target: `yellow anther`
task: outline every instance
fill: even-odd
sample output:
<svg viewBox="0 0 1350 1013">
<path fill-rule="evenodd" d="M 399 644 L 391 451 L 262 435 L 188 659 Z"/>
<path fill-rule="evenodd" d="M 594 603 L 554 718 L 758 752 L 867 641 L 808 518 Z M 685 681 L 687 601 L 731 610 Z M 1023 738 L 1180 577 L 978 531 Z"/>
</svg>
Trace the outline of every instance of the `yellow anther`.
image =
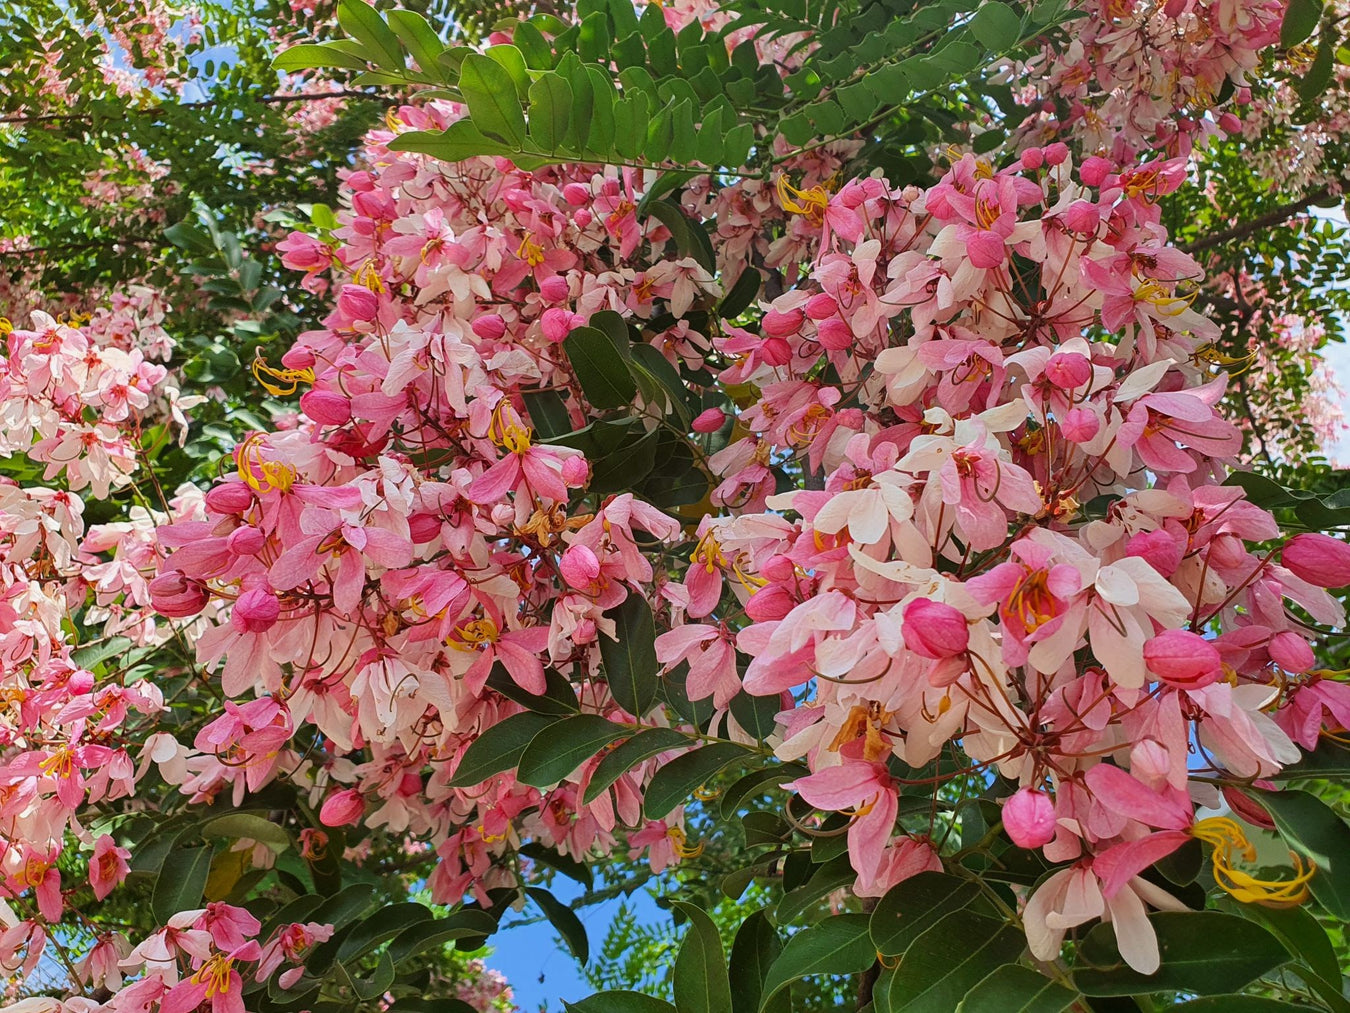
<svg viewBox="0 0 1350 1013">
<path fill-rule="evenodd" d="M 527 235 L 521 242 L 516 252 L 517 256 L 526 261 L 531 268 L 537 267 L 544 263 L 545 256 L 542 246 L 535 242 Z"/>
<path fill-rule="evenodd" d="M 209 959 L 192 977 L 192 982 L 196 984 L 207 984 L 205 999 L 228 993 L 230 989 L 233 959 L 219 952 Z"/>
<path fill-rule="evenodd" d="M 59 778 L 69 778 L 74 773 L 74 759 L 72 751 L 68 746 L 62 745 L 39 764 L 39 769 L 42 774 Z"/>
<path fill-rule="evenodd" d="M 259 350 L 252 364 L 252 372 L 256 380 L 273 396 L 290 396 L 295 394 L 300 383 L 312 384 L 316 378 L 312 368 L 294 369 L 285 368 L 277 369 L 268 364 Z"/>
<path fill-rule="evenodd" d="M 276 490 L 282 492 L 288 491 L 295 481 L 296 473 L 294 469 L 283 463 L 266 459 L 263 455 L 264 435 L 255 433 L 243 442 L 236 451 L 238 475 L 249 487 L 260 493 Z"/>
<path fill-rule="evenodd" d="M 1240 375 L 1248 370 L 1255 360 L 1255 352 L 1242 356 L 1230 356 L 1219 351 L 1213 344 L 1209 343 L 1202 346 L 1193 353 L 1192 359 L 1199 364 L 1212 365 L 1218 366 L 1234 376 Z"/>
<path fill-rule="evenodd" d="M 0 317 L 0 336 L 10 334 L 14 329 L 13 324 L 8 318 Z"/>
<path fill-rule="evenodd" d="M 522 425 L 507 399 L 503 398 L 498 403 L 493 412 L 488 431 L 489 438 L 497 445 L 513 453 L 524 454 L 531 448 L 531 430 Z"/>
<path fill-rule="evenodd" d="M 475 645 L 496 642 L 500 635 L 499 627 L 492 619 L 484 617 L 469 621 L 456 628 L 455 632 L 459 635 L 460 643 L 456 644 L 452 642 L 453 646 Z"/>
<path fill-rule="evenodd" d="M 1156 307 L 1163 316 L 1177 316 L 1189 308 L 1199 294 L 1198 289 L 1188 296 L 1177 296 L 1155 281 L 1147 281 L 1140 285 L 1133 295 L 1136 301 L 1145 302 Z"/>
<path fill-rule="evenodd" d="M 668 829 L 666 835 L 672 842 L 674 852 L 678 857 L 685 859 L 697 857 L 703 853 L 705 845 L 701 842 L 694 846 L 688 845 L 686 835 L 682 828 L 676 826 Z"/>
<path fill-rule="evenodd" d="M 380 294 L 385 291 L 385 286 L 374 264 L 373 259 L 368 258 L 353 275 L 353 282 L 366 288 L 373 293 Z"/>
<path fill-rule="evenodd" d="M 722 552 L 720 544 L 715 536 L 714 531 L 711 529 L 702 536 L 691 554 L 691 565 L 702 565 L 709 574 L 713 573 L 715 569 L 726 566 L 728 561 Z"/>
<path fill-rule="evenodd" d="M 823 225 L 829 201 L 829 194 L 825 187 L 818 184 L 805 191 L 798 189 L 790 183 L 786 174 L 779 174 L 776 185 L 780 204 L 789 214 L 805 216 L 810 223 L 817 226 Z"/>
<path fill-rule="evenodd" d="M 1273 880 L 1258 878 L 1236 867 L 1237 859 L 1249 863 L 1256 861 L 1256 849 L 1247 839 L 1241 827 L 1232 819 L 1225 817 L 1212 817 L 1197 822 L 1191 829 L 1192 836 L 1214 846 L 1211 860 L 1215 882 L 1238 901 L 1278 907 L 1293 906 L 1301 903 L 1309 897 L 1308 883 L 1317 870 L 1314 864 L 1291 852 L 1293 878 Z"/>
</svg>

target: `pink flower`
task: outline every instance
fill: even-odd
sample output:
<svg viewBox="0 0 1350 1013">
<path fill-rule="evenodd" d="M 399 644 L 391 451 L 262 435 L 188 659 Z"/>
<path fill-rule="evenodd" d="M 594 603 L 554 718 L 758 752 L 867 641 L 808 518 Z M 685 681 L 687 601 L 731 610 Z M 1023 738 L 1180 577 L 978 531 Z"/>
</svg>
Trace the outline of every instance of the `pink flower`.
<svg viewBox="0 0 1350 1013">
<path fill-rule="evenodd" d="M 1217 649 L 1205 638 L 1186 630 L 1172 629 L 1161 632 L 1143 645 L 1143 656 L 1148 669 L 1166 684 L 1184 689 L 1198 689 L 1217 681 L 1222 673 L 1222 661 Z"/>
<path fill-rule="evenodd" d="M 1051 842 L 1056 837 L 1057 827 L 1053 802 L 1045 792 L 1028 788 L 1021 788 L 1004 802 L 1002 813 L 1004 827 L 1013 843 L 1022 848 L 1032 849 L 1041 847 Z"/>
<path fill-rule="evenodd" d="M 903 614 L 904 623 L 902 629 L 906 647 L 922 657 L 937 660 L 951 658 L 966 651 L 969 641 L 969 630 L 965 616 L 950 605 L 925 598 L 918 598 L 906 605 Z"/>
<path fill-rule="evenodd" d="M 1321 533 L 1310 532 L 1296 535 L 1285 544 L 1281 551 L 1281 563 L 1296 576 L 1316 586 L 1329 588 L 1340 587 L 1350 584 L 1350 543 Z"/>
<path fill-rule="evenodd" d="M 694 432 L 705 434 L 716 432 L 721 429 L 725 422 L 727 416 L 721 409 L 710 408 L 699 414 L 693 421 L 691 427 Z"/>
<path fill-rule="evenodd" d="M 111 836 L 104 834 L 96 842 L 94 852 L 89 863 L 89 880 L 97 900 L 102 900 L 119 884 L 124 880 L 129 871 L 130 852 L 126 849 L 118 847 Z"/>
<path fill-rule="evenodd" d="M 883 764 L 858 760 L 847 760 L 839 765 L 828 767 L 784 785 L 787 790 L 797 792 L 808 804 L 825 811 L 850 811 L 856 814 L 849 825 L 848 838 L 850 862 L 862 880 L 872 880 L 877 876 L 886 846 L 892 835 L 898 810 L 898 796 L 894 783 Z"/>
<path fill-rule="evenodd" d="M 149 583 L 149 591 L 154 609 L 162 615 L 174 618 L 185 618 L 200 614 L 210 599 L 210 594 L 200 582 L 174 570 L 157 575 Z"/>
<path fill-rule="evenodd" d="M 235 629 L 245 633 L 263 633 L 270 629 L 277 621 L 280 614 L 280 603 L 276 595 L 267 587 L 255 587 L 242 593 L 234 604 L 230 618 Z"/>
</svg>

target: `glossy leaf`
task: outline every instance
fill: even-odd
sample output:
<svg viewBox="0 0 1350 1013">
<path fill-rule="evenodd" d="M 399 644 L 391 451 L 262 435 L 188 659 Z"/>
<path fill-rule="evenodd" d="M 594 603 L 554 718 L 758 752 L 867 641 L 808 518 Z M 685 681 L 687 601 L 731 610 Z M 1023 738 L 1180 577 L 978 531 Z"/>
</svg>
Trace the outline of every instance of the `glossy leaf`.
<svg viewBox="0 0 1350 1013">
<path fill-rule="evenodd" d="M 1003 964 L 1016 959 L 1026 946 L 1024 933 L 1015 926 L 964 909 L 950 913 L 915 938 L 905 951 L 898 967 L 883 974 L 873 991 L 877 1013 L 944 1013 L 955 1009 L 966 992 Z"/>
<path fill-rule="evenodd" d="M 526 136 L 525 118 L 516 93 L 516 84 L 508 70 L 495 60 L 479 54 L 471 54 L 465 58 L 460 71 L 459 87 L 469 108 L 473 126 L 486 137 L 495 139 L 517 149 L 524 143 Z"/>
<path fill-rule="evenodd" d="M 516 766 L 528 745 L 535 735 L 556 722 L 555 716 L 526 712 L 509 716 L 486 730 L 469 745 L 448 785 L 454 787 L 477 785 L 490 777 Z"/>
<path fill-rule="evenodd" d="M 150 906 L 158 924 L 166 924 L 171 916 L 181 911 L 191 910 L 200 906 L 210 871 L 213 849 L 209 846 L 187 848 L 175 846 L 169 852 L 156 877 Z"/>
<path fill-rule="evenodd" d="M 999 968 L 981 980 L 967 992 L 957 1008 L 956 1013 L 1060 1013 L 1071 1008 L 1079 997 L 1078 993 L 1025 966 L 1009 964 Z"/>
<path fill-rule="evenodd" d="M 637 392 L 636 384 L 620 357 L 616 355 L 613 344 L 604 333 L 592 327 L 580 327 L 571 331 L 563 340 L 563 348 L 586 397 L 595 408 L 602 410 L 616 409 L 631 404 Z"/>
<path fill-rule="evenodd" d="M 664 1000 L 633 991 L 625 990 L 612 990 L 594 994 L 577 1002 L 564 1002 L 565 1013 L 675 1013 L 676 1007 Z"/>
<path fill-rule="evenodd" d="M 759 1009 L 761 993 L 770 968 L 781 952 L 783 943 L 764 909 L 753 912 L 743 921 L 734 938 L 729 961 L 729 971 L 732 999 L 732 1013 L 756 1013 Z M 790 994 L 786 991 L 781 991 L 768 1008 L 768 1013 L 785 1013 L 791 1009 Z"/>
<path fill-rule="evenodd" d="M 717 926 L 705 911 L 692 904 L 676 901 L 673 907 L 687 917 L 689 925 L 675 961 L 673 973 L 673 987 L 676 1006 L 680 1013 L 723 1013 L 732 1007 L 732 998 L 725 956 Z"/>
<path fill-rule="evenodd" d="M 641 594 L 631 593 L 621 604 L 605 613 L 615 624 L 615 639 L 601 635 L 600 648 L 606 680 L 615 699 L 628 713 L 641 718 L 655 702 L 658 688 L 657 674 L 660 667 L 655 651 L 655 629 L 652 610 Z"/>
<path fill-rule="evenodd" d="M 872 965 L 877 956 L 868 933 L 867 915 L 847 914 L 833 916 L 792 936 L 770 968 L 764 984 L 759 1009 L 763 1013 L 768 1010 L 778 993 L 788 988 L 793 981 L 811 975 L 819 974 L 838 975 L 859 973 Z"/>
<path fill-rule="evenodd" d="M 1148 917 L 1157 935 L 1162 962 L 1159 971 L 1147 976 L 1131 969 L 1120 956 L 1111 924 L 1099 924 L 1091 930 L 1080 944 L 1073 982 L 1083 994 L 1098 996 L 1129 995 L 1142 992 L 1183 991 L 1204 995 L 1235 991 L 1289 959 L 1284 946 L 1264 928 L 1239 916 L 1213 911 L 1159 912 Z"/>
<path fill-rule="evenodd" d="M 344 31 L 361 45 L 375 63 L 383 69 L 392 71 L 405 69 L 403 54 L 397 37 L 373 8 L 360 0 L 339 0 L 337 13 L 340 26 Z"/>
<path fill-rule="evenodd" d="M 648 785 L 644 800 L 644 812 L 647 818 L 653 820 L 662 819 L 678 806 L 687 802 L 696 790 L 730 762 L 747 754 L 743 747 L 730 743 L 713 743 L 677 757 L 657 770 Z"/>
<path fill-rule="evenodd" d="M 583 964 L 587 962 L 589 955 L 589 944 L 585 928 L 580 919 L 572 909 L 560 901 L 549 891 L 536 887 L 528 887 L 525 893 L 538 904 L 554 927 L 558 931 L 574 957 Z"/>
<path fill-rule="evenodd" d="M 548 726 L 547 734 L 535 736 L 526 747 L 519 760 L 516 776 L 520 783 L 541 788 L 551 787 L 561 781 L 608 744 L 631 734 L 631 729 L 614 723 L 598 715 L 580 714 L 559 721 Z"/>
<path fill-rule="evenodd" d="M 918 936 L 946 916 L 969 905 L 979 893 L 979 887 L 974 882 L 937 872 L 923 872 L 896 885 L 881 898 L 871 915 L 870 934 L 878 951 L 889 956 L 902 955 Z"/>
<path fill-rule="evenodd" d="M 1316 29 L 1323 10 L 1322 0 L 1289 0 L 1281 26 L 1280 43 L 1282 47 L 1289 48 L 1299 44 L 1309 38 Z"/>
<path fill-rule="evenodd" d="M 1342 921 L 1350 920 L 1350 828 L 1341 817 L 1317 797 L 1305 791 L 1287 789 L 1279 791 L 1251 792 L 1253 798 L 1267 809 L 1289 846 L 1316 864 L 1317 869 L 1309 885 L 1312 894 L 1326 910 Z"/>
<path fill-rule="evenodd" d="M 689 746 L 692 740 L 686 735 L 673 729 L 659 727 L 642 730 L 604 756 L 598 764 L 587 785 L 582 802 L 588 805 L 624 773 L 645 760 L 664 752 Z"/>
</svg>

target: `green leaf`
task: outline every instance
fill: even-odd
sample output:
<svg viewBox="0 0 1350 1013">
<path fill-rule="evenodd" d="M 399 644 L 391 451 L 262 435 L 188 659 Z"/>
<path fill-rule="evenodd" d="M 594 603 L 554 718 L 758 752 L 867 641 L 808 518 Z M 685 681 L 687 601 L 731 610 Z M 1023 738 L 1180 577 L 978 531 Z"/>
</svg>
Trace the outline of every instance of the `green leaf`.
<svg viewBox="0 0 1350 1013">
<path fill-rule="evenodd" d="M 415 997 L 397 1000 L 386 1009 L 386 1013 L 477 1013 L 476 1008 L 459 999 L 450 997 L 430 998 Z"/>
<path fill-rule="evenodd" d="M 199 908 L 210 871 L 213 849 L 210 845 L 190 848 L 175 847 L 170 850 L 155 880 L 151 901 L 151 910 L 158 924 L 166 924 L 175 913 Z"/>
<path fill-rule="evenodd" d="M 386 70 L 401 71 L 406 70 L 403 54 L 397 38 L 377 12 L 362 0 L 338 0 L 338 20 L 342 30 L 361 44 L 374 63 Z"/>
<path fill-rule="evenodd" d="M 486 684 L 489 688 L 535 713 L 556 716 L 574 714 L 580 710 L 580 705 L 571 684 L 553 668 L 545 668 L 546 689 L 543 695 L 535 695 L 519 686 L 503 665 L 496 663 L 490 672 Z"/>
<path fill-rule="evenodd" d="M 433 912 L 422 904 L 407 902 L 382 907 L 355 926 L 338 947 L 337 960 L 346 961 L 369 952 L 414 924 L 434 917 Z"/>
<path fill-rule="evenodd" d="M 1152 975 L 1142 975 L 1126 965 L 1117 948 L 1113 926 L 1103 923 L 1094 927 L 1079 946 L 1078 966 L 1073 975 L 1074 984 L 1083 994 L 1097 996 L 1130 995 L 1143 992 L 1182 991 L 1203 995 L 1235 991 L 1288 959 L 1284 946 L 1264 928 L 1238 916 L 1214 911 L 1160 912 L 1148 917 L 1158 937 L 1162 963 L 1160 969 Z"/>
<path fill-rule="evenodd" d="M 411 131 L 400 134 L 391 140 L 388 145 L 391 150 L 418 152 L 427 154 L 444 161 L 455 162 L 482 155 L 511 155 L 516 151 L 513 147 L 493 140 L 482 134 L 472 122 L 466 119 L 454 122 L 445 131 Z"/>
<path fill-rule="evenodd" d="M 655 701 L 658 687 L 657 674 L 660 667 L 655 651 L 655 626 L 651 608 L 641 595 L 630 591 L 628 597 L 618 606 L 605 613 L 605 617 L 614 622 L 616 640 L 601 636 L 600 647 L 606 680 L 615 699 L 628 713 L 641 718 Z"/>
<path fill-rule="evenodd" d="M 1236 994 L 1210 996 L 1167 1007 L 1167 1013 L 1294 1013 L 1300 1011 L 1307 1013 L 1310 1007 L 1303 1005 L 1295 1005 L 1268 998 Z"/>
<path fill-rule="evenodd" d="M 715 271 L 715 255 L 708 234 L 701 224 L 690 220 L 681 207 L 665 200 L 654 200 L 650 206 L 650 214 L 658 219 L 669 229 L 681 255 L 692 257 L 710 273 Z"/>
<path fill-rule="evenodd" d="M 516 46 L 508 44 L 491 45 L 483 54 L 495 62 L 507 72 L 514 87 L 518 100 L 524 102 L 529 98 L 530 78 L 523 55 Z"/>
<path fill-rule="evenodd" d="M 675 1013 L 676 1008 L 669 1002 L 634 991 L 622 990 L 612 990 L 594 994 L 577 1002 L 564 1002 L 565 1013 Z"/>
<path fill-rule="evenodd" d="M 1281 28 L 1280 45 L 1286 49 L 1296 46 L 1310 37 L 1320 21 L 1323 9 L 1322 0 L 1290 0 L 1287 6 Z"/>
<path fill-rule="evenodd" d="M 607 160 L 612 156 L 615 134 L 615 108 L 618 98 L 613 82 L 608 73 L 595 66 L 587 66 L 586 71 L 591 80 L 592 96 L 592 110 L 586 148 Z"/>
<path fill-rule="evenodd" d="M 448 783 L 450 787 L 465 787 L 480 784 L 489 777 L 516 766 L 534 736 L 557 721 L 556 716 L 526 711 L 510 716 L 486 729 L 466 750 L 452 778 Z"/>
<path fill-rule="evenodd" d="M 770 967 L 782 951 L 782 943 L 765 910 L 757 910 L 746 918 L 737 931 L 731 950 L 729 967 L 732 996 L 732 1013 L 754 1013 L 758 1010 L 763 985 Z M 770 1013 L 791 1013 L 790 993 L 781 991 L 778 998 L 770 1007 Z"/>
<path fill-rule="evenodd" d="M 394 9 L 387 12 L 388 25 L 410 53 L 421 71 L 429 76 L 444 80 L 443 66 L 438 59 L 447 48 L 423 16 L 413 11 Z"/>
<path fill-rule="evenodd" d="M 376 889 L 369 884 L 355 884 L 326 899 L 312 914 L 312 920 L 334 925 L 335 928 L 341 928 L 362 915 L 368 910 L 376 896 Z"/>
<path fill-rule="evenodd" d="M 733 743 L 720 742 L 707 745 L 678 757 L 658 769 L 649 783 L 644 799 L 644 813 L 649 820 L 660 820 L 689 799 L 693 792 L 729 763 L 748 754 L 745 748 Z"/>
<path fill-rule="evenodd" d="M 516 776 L 519 783 L 540 788 L 548 788 L 560 782 L 607 745 L 630 734 L 631 729 L 608 720 L 598 715 L 580 714 L 549 725 L 546 734 L 534 736 L 521 755 Z"/>
<path fill-rule="evenodd" d="M 762 280 L 758 270 L 747 264 L 737 279 L 736 283 L 725 294 L 717 309 L 718 317 L 725 319 L 732 319 L 740 315 L 753 303 L 760 290 Z"/>
<path fill-rule="evenodd" d="M 1019 40 L 1021 33 L 1021 20 L 1017 13 L 1008 5 L 997 0 L 987 0 L 976 11 L 969 24 L 969 29 L 979 43 L 987 49 L 996 53 L 1004 53 Z"/>
<path fill-rule="evenodd" d="M 385 993 L 394 982 L 396 974 L 394 964 L 388 953 L 381 954 L 374 972 L 370 978 L 354 980 L 354 991 L 358 998 L 368 1000 L 374 999 Z"/>
<path fill-rule="evenodd" d="M 776 715 L 783 710 L 781 699 L 777 696 L 757 696 L 741 691 L 736 694 L 728 704 L 736 723 L 746 732 L 760 742 L 767 740 L 776 730 Z"/>
<path fill-rule="evenodd" d="M 572 431 L 572 421 L 566 405 L 558 391 L 551 389 L 524 391 L 522 395 L 531 424 L 542 439 L 547 440 L 568 434 Z"/>
<path fill-rule="evenodd" d="M 1234 902 L 1229 906 L 1236 912 L 1263 925 L 1274 933 L 1284 944 L 1290 955 L 1303 963 L 1315 973 L 1330 982 L 1340 982 L 1342 975 L 1336 951 L 1325 929 L 1305 907 L 1272 908 L 1263 905 Z"/>
<path fill-rule="evenodd" d="M 646 140 L 650 116 L 650 99 L 646 93 L 640 91 L 627 93 L 615 106 L 615 151 L 624 159 L 637 159 L 641 154 Z"/>
<path fill-rule="evenodd" d="M 590 890 L 594 888 L 594 875 L 590 866 L 550 848 L 539 841 L 529 841 L 519 849 L 519 854 L 541 863 L 567 876 Z"/>
<path fill-rule="evenodd" d="M 873 993 L 878 1013 L 945 1013 L 956 1008 L 964 994 L 998 967 L 1017 958 L 1025 947 L 1025 934 L 1015 926 L 964 909 L 950 913 L 916 937 L 907 949 L 898 967 L 882 975 Z"/>
<path fill-rule="evenodd" d="M 877 950 L 888 957 L 903 954 L 919 935 L 950 913 L 965 908 L 978 895 L 979 887 L 975 882 L 938 872 L 928 871 L 905 880 L 889 890 L 879 901 L 871 916 L 871 936 Z"/>
<path fill-rule="evenodd" d="M 498 140 L 518 150 L 526 138 L 526 124 L 512 75 L 497 61 L 479 54 L 470 54 L 465 58 L 461 67 L 459 87 L 468 106 L 473 126 L 485 136 Z"/>
<path fill-rule="evenodd" d="M 292 72 L 309 69 L 330 68 L 364 71 L 368 65 L 366 60 L 327 44 L 303 44 L 293 46 L 278 54 L 272 61 L 272 67 L 278 71 Z M 164 231 L 168 236 L 169 230 Z"/>
<path fill-rule="evenodd" d="M 1020 965 L 1004 965 L 988 975 L 967 992 L 957 1008 L 956 1013 L 1061 1013 L 1072 1006 L 1078 998 L 1078 994 L 1031 969 Z"/>
<path fill-rule="evenodd" d="M 476 908 L 465 908 L 445 918 L 420 921 L 403 930 L 392 941 L 387 952 L 394 963 L 399 964 L 435 946 L 443 946 L 448 942 L 463 939 L 477 940 L 494 932 L 497 926 L 496 918 L 484 911 Z"/>
<path fill-rule="evenodd" d="M 545 73 L 529 87 L 530 112 L 529 117 L 529 131 L 531 140 L 542 152 L 556 152 L 567 136 L 573 99 L 570 84 L 557 74 Z"/>
<path fill-rule="evenodd" d="M 796 980 L 814 974 L 842 975 L 858 973 L 871 966 L 877 956 L 869 935 L 867 916 L 862 914 L 845 914 L 831 917 L 792 936 L 770 968 L 764 984 L 759 1009 L 762 1013 L 769 1009 L 776 995 Z"/>
<path fill-rule="evenodd" d="M 746 123 L 739 123 L 729 129 L 725 135 L 723 147 L 723 164 L 729 168 L 738 168 L 746 164 L 755 139 L 754 128 L 752 124 Z"/>
<path fill-rule="evenodd" d="M 1278 791 L 1250 791 L 1250 795 L 1267 809 L 1289 846 L 1316 864 L 1317 868 L 1309 884 L 1312 894 L 1327 911 L 1342 921 L 1350 920 L 1350 827 L 1326 804 L 1308 792 L 1286 789 Z"/>
<path fill-rule="evenodd" d="M 285 829 L 269 819 L 249 813 L 233 813 L 211 819 L 203 825 L 202 832 L 204 836 L 238 839 L 243 838 L 253 840 L 266 845 L 275 852 L 283 851 L 291 845 L 291 838 Z"/>
<path fill-rule="evenodd" d="M 561 902 L 548 891 L 537 887 L 528 887 L 526 891 L 530 898 L 539 904 L 553 926 L 557 929 L 573 955 L 580 963 L 584 964 L 588 961 L 589 947 L 586 931 L 580 919 L 572 909 Z"/>
<path fill-rule="evenodd" d="M 709 915 L 693 904 L 676 901 L 672 906 L 688 918 L 689 926 L 675 961 L 673 973 L 673 989 L 676 1006 L 680 1013 L 725 1013 L 732 1008 L 732 996 L 723 948 L 717 926 Z"/>
<path fill-rule="evenodd" d="M 535 70 L 551 70 L 554 63 L 552 48 L 538 28 L 531 21 L 523 21 L 515 27 L 512 37 L 513 44 L 520 50 L 529 68 Z"/>
<path fill-rule="evenodd" d="M 856 880 L 857 876 L 845 855 L 841 855 L 817 869 L 807 883 L 785 893 L 775 908 L 775 919 L 778 924 L 785 925 L 795 921 L 828 895 Z"/>
<path fill-rule="evenodd" d="M 624 773 L 645 760 L 664 752 L 688 746 L 691 742 L 688 736 L 673 729 L 657 727 L 643 730 L 630 738 L 603 757 L 593 773 L 583 796 L 583 803 L 588 804 L 600 795 Z"/>
<path fill-rule="evenodd" d="M 591 327 L 580 327 L 571 331 L 563 340 L 563 348 L 587 398 L 595 408 L 602 410 L 616 409 L 631 404 L 637 392 L 636 384 L 623 362 L 615 353 L 613 344 L 603 332 Z"/>
</svg>

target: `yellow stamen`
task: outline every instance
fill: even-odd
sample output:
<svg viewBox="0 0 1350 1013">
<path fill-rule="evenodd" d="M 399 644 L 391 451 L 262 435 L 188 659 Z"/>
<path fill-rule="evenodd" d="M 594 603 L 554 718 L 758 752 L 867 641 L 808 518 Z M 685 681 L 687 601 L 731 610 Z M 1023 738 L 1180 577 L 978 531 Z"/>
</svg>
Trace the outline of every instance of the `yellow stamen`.
<svg viewBox="0 0 1350 1013">
<path fill-rule="evenodd" d="M 373 293 L 380 294 L 385 291 L 385 286 L 374 264 L 373 259 L 368 258 L 353 275 L 353 282 L 363 286 Z"/>
<path fill-rule="evenodd" d="M 695 846 L 688 845 L 686 835 L 681 827 L 671 827 L 666 832 L 667 836 L 672 842 L 674 851 L 677 856 L 683 859 L 699 857 L 704 851 L 704 843 L 700 842 Z"/>
<path fill-rule="evenodd" d="M 294 369 L 285 368 L 277 369 L 268 364 L 259 350 L 252 364 L 252 372 L 256 380 L 273 396 L 290 396 L 295 394 L 299 383 L 313 384 L 316 378 L 312 368 Z M 269 378 L 275 382 L 269 382 Z"/>
<path fill-rule="evenodd" d="M 237 450 L 237 472 L 241 480 L 256 492 L 264 493 L 274 489 L 281 492 L 289 491 L 296 477 L 295 470 L 284 463 L 264 459 L 262 451 L 264 438 L 262 434 L 253 434 Z"/>
<path fill-rule="evenodd" d="M 1156 307 L 1163 316 L 1176 316 L 1187 310 L 1198 296 L 1198 289 L 1188 296 L 1179 296 L 1167 291 L 1163 286 L 1153 281 L 1145 281 L 1134 293 L 1135 301 L 1145 302 Z"/>
<path fill-rule="evenodd" d="M 702 565 L 709 574 L 713 573 L 715 569 L 728 565 L 728 561 L 722 552 L 720 544 L 715 536 L 714 532 L 710 529 L 697 543 L 691 555 L 691 565 Z"/>
<path fill-rule="evenodd" d="M 516 252 L 517 256 L 526 261 L 532 269 L 543 264 L 545 259 L 543 247 L 535 242 L 527 235 L 521 242 Z"/>
<path fill-rule="evenodd" d="M 485 643 L 495 643 L 500 635 L 500 631 L 496 623 L 490 618 L 485 617 L 469 621 L 456 628 L 455 632 L 459 635 L 460 642 L 450 641 L 451 645 L 465 649 L 470 645 L 477 645 Z"/>
<path fill-rule="evenodd" d="M 74 773 L 74 763 L 73 754 L 68 746 L 63 745 L 56 750 L 39 764 L 39 769 L 42 774 L 62 779 L 69 778 Z"/>
<path fill-rule="evenodd" d="M 1295 906 L 1306 900 L 1310 894 L 1307 885 L 1316 871 L 1316 865 L 1291 852 L 1294 876 L 1289 879 L 1261 879 L 1235 867 L 1235 855 L 1248 864 L 1256 860 L 1256 849 L 1247 839 L 1241 827 L 1232 819 L 1225 817 L 1212 817 L 1197 822 L 1191 830 L 1192 836 L 1214 846 L 1211 860 L 1214 877 L 1217 884 L 1240 902 L 1276 907 Z"/>
<path fill-rule="evenodd" d="M 518 424 L 513 411 L 511 419 L 505 418 L 506 410 L 510 407 L 507 399 L 503 398 L 496 406 L 489 426 L 488 435 L 497 446 L 502 447 L 512 453 L 525 454 L 531 448 L 531 430 Z"/>
<path fill-rule="evenodd" d="M 210 998 L 228 993 L 230 989 L 233 959 L 223 954 L 215 954 L 192 976 L 192 982 L 196 984 L 206 983 L 207 987 L 205 998 Z"/>
<path fill-rule="evenodd" d="M 786 174 L 780 174 L 777 179 L 776 186 L 780 204 L 789 214 L 802 215 L 813 225 L 819 226 L 823 225 L 829 200 L 829 194 L 825 187 L 818 184 L 805 191 L 798 189 L 790 183 Z"/>
<path fill-rule="evenodd" d="M 6 335 L 10 333 L 14 330 L 13 324 L 8 318 L 0 317 L 0 336 Z"/>
</svg>

